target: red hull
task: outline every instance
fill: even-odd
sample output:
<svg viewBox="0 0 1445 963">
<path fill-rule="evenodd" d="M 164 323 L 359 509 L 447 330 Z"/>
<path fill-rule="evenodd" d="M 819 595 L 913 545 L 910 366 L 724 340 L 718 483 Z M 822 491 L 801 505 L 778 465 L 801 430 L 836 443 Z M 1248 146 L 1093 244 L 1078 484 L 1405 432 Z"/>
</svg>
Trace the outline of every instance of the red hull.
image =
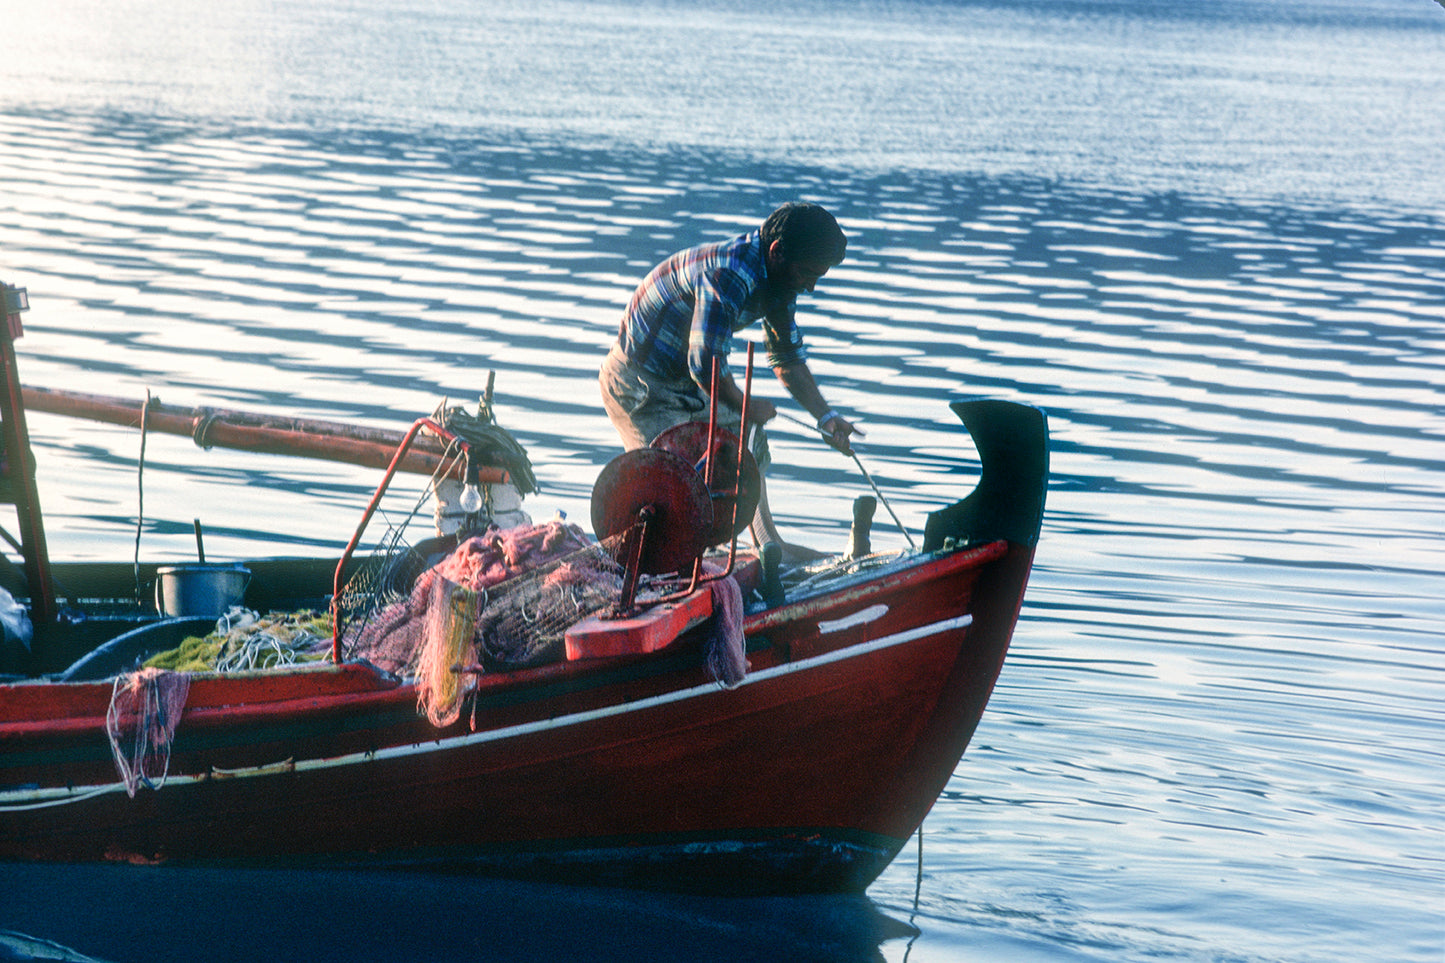
<svg viewBox="0 0 1445 963">
<path fill-rule="evenodd" d="M 1001 666 L 1029 568 L 1030 550 L 1000 542 L 936 559 L 750 619 L 747 628 L 752 669 L 743 685 L 727 691 L 707 681 L 694 639 L 647 657 L 562 664 L 484 679 L 474 715 L 440 733 L 416 714 L 415 691 L 357 665 L 264 675 L 196 677 L 177 732 L 167 783 L 129 798 L 116 781 L 104 724 L 111 684 L 28 684 L 0 687 L 0 788 L 0 859 L 470 865 L 493 871 L 628 879 L 737 889 L 850 890 L 867 886 L 919 824 L 967 746 Z"/>
</svg>

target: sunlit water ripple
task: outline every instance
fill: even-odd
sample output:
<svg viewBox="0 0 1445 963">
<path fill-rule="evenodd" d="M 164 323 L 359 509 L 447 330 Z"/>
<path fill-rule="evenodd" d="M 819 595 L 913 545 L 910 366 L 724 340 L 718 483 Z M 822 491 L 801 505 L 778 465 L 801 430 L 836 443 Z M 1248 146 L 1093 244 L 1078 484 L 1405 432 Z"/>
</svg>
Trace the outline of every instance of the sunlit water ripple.
<svg viewBox="0 0 1445 963">
<path fill-rule="evenodd" d="M 1048 515 L 1015 646 L 974 744 L 926 827 L 920 887 L 911 847 L 869 892 L 878 907 L 922 932 L 882 943 L 888 959 L 1437 960 L 1445 931 L 1441 726 L 1445 460 L 1445 230 L 1434 204 L 1255 198 L 974 169 L 882 172 L 723 154 L 703 146 L 558 146 L 561 139 L 358 124 L 240 124 L 114 112 L 0 112 L 0 270 L 31 292 L 20 356 L 25 383 L 180 404 L 252 409 L 401 427 L 447 398 L 471 402 L 495 370 L 500 420 L 528 446 L 543 490 L 528 507 L 586 522 L 592 479 L 618 448 L 597 400 L 595 371 L 635 280 L 672 249 L 753 226 L 777 202 L 802 194 L 834 209 L 851 235 L 849 256 L 802 305 L 813 362 L 834 404 L 863 418 L 863 460 L 909 527 L 972 484 L 971 451 L 944 400 L 978 393 L 1046 408 L 1054 441 Z M 153 434 L 145 452 L 143 558 L 171 561 L 193 553 L 192 518 L 203 519 L 208 555 L 327 554 L 345 543 L 377 478 L 371 471 L 223 451 Z M 129 559 L 136 533 L 138 436 L 125 430 L 34 413 L 30 420 L 54 554 Z M 774 433 L 770 492 L 785 532 L 841 550 L 852 498 L 868 489 L 850 464 L 783 424 Z M 903 545 L 881 512 L 874 545 Z"/>
</svg>

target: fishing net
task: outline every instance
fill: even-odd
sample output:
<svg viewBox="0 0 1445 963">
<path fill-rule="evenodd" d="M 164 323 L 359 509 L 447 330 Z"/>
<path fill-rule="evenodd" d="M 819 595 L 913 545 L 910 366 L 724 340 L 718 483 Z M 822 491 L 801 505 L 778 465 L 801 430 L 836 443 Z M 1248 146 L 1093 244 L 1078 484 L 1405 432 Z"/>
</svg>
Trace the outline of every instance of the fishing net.
<svg viewBox="0 0 1445 963">
<path fill-rule="evenodd" d="M 189 676 L 153 668 L 146 668 L 139 671 L 118 676 L 114 682 L 111 702 L 107 713 L 106 728 L 117 769 L 129 795 L 134 797 L 140 785 L 155 789 L 163 785 L 169 764 L 171 745 L 189 690 Z"/>
<path fill-rule="evenodd" d="M 482 464 L 496 465 L 506 469 L 513 484 L 523 496 L 537 491 L 533 470 L 525 450 L 508 431 L 496 423 L 488 405 L 484 403 L 477 415 L 473 415 L 464 408 L 441 406 L 438 413 L 441 423 L 451 432 L 468 443 L 474 457 Z"/>
<path fill-rule="evenodd" d="M 529 667 L 565 658 L 565 632 L 581 620 L 606 611 L 620 599 L 625 573 L 616 560 L 624 532 L 602 542 L 591 541 L 580 528 L 559 518 L 546 522 L 411 540 L 405 537 L 436 487 L 437 477 L 410 512 L 393 518 L 378 542 L 351 574 L 334 602 L 343 659 L 366 661 L 401 678 L 416 681 L 419 709 L 438 727 L 452 724 L 483 673 Z M 487 411 L 475 420 L 456 409 L 447 412 L 447 429 L 465 436 L 474 450 L 487 444 L 490 456 L 505 465 L 520 491 L 535 489 L 524 455 L 491 420 Z M 727 651 L 709 650 L 708 669 L 722 684 L 735 685 L 747 668 L 742 655 L 741 602 L 735 583 L 723 598 L 714 588 L 715 608 L 724 616 L 715 621 L 727 629 Z M 636 588 L 636 602 L 643 605 L 680 588 L 676 580 L 643 578 Z M 437 478 L 446 477 L 450 469 L 440 468 Z"/>
<path fill-rule="evenodd" d="M 414 603 L 406 613 L 397 608 L 413 596 L 418 578 L 458 544 L 457 531 L 467 525 L 476 528 L 493 523 L 490 508 L 491 485 L 483 499 L 487 512 L 469 514 L 455 506 L 444 506 L 437 492 L 462 488 L 461 478 L 472 464 L 499 466 L 507 470 L 513 498 L 538 490 L 525 449 L 494 419 L 486 396 L 476 416 L 459 407 L 438 406 L 432 417 L 469 448 L 468 456 L 456 442 L 449 444 L 430 482 L 408 509 L 396 510 L 397 499 L 388 494 L 390 509 L 383 507 L 377 516 L 388 520 L 384 533 L 349 574 L 347 583 L 333 601 L 346 638 L 355 639 L 362 630 L 388 635 L 391 631 L 373 626 L 377 619 L 398 622 L 418 617 L 423 607 Z M 426 503 L 437 503 L 437 534 L 414 544 L 407 535 L 418 530 Z M 405 652 L 413 648 L 403 643 L 395 645 L 396 652 L 372 650 L 368 657 L 392 671 L 407 664 Z M 523 511 L 508 513 L 531 524 Z M 444 529 L 441 524 L 443 514 L 451 521 Z"/>
<path fill-rule="evenodd" d="M 579 528 L 556 520 L 544 524 L 519 526 L 505 531 L 493 528 L 464 539 L 448 552 L 426 556 L 411 547 L 351 580 L 338 607 L 344 612 L 342 646 L 347 657 L 362 658 L 398 675 L 412 675 L 424 641 L 454 632 L 450 622 L 463 615 L 472 621 L 478 647 L 477 661 L 502 666 L 526 666 L 552 657 L 568 626 L 616 600 L 622 573 L 602 543 L 589 543 Z M 478 595 L 464 606 L 454 603 L 452 596 L 461 590 Z"/>
<path fill-rule="evenodd" d="M 475 675 L 459 670 L 478 661 L 475 634 L 478 593 L 441 578 L 431 578 L 429 582 L 427 607 L 424 615 L 420 646 L 417 654 L 418 708 L 438 727 L 449 725 L 459 718 L 463 698 L 475 685 Z"/>
<path fill-rule="evenodd" d="M 145 661 L 144 666 L 179 672 L 230 672 L 267 669 L 318 661 L 331 655 L 331 615 L 310 610 L 291 612 L 274 612 L 264 615 L 236 606 L 218 620 L 215 631 L 204 636 L 188 636 L 178 647 L 155 655 Z"/>
<path fill-rule="evenodd" d="M 462 703 L 482 673 L 527 667 L 564 658 L 566 630 L 582 619 L 603 611 L 618 600 L 624 574 L 605 543 L 589 542 L 579 527 L 557 520 L 505 530 L 493 528 L 467 538 L 438 558 L 409 547 L 358 576 L 344 595 L 348 610 L 341 637 L 346 658 L 364 659 L 391 673 L 418 681 L 419 708 L 438 726 L 456 721 Z M 403 596 L 401 583 L 420 566 L 421 570 Z"/>
</svg>

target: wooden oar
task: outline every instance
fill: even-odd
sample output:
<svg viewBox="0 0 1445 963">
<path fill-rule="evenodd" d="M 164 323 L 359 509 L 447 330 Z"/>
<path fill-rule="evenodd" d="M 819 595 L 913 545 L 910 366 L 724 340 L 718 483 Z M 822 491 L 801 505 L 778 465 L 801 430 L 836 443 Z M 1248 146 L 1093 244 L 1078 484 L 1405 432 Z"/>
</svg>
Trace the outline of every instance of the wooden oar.
<svg viewBox="0 0 1445 963">
<path fill-rule="evenodd" d="M 203 407 L 188 408 L 151 401 L 148 405 L 119 398 L 24 386 L 21 392 L 26 409 L 138 428 L 144 409 L 147 430 L 192 437 L 200 447 L 216 446 L 274 454 L 313 458 L 386 469 L 406 432 L 351 425 L 345 423 Z M 409 450 L 398 470 L 431 476 L 442 462 L 444 449 L 439 440 L 423 435 Z M 494 483 L 508 481 L 507 472 L 501 468 L 482 467 L 479 482 Z"/>
</svg>

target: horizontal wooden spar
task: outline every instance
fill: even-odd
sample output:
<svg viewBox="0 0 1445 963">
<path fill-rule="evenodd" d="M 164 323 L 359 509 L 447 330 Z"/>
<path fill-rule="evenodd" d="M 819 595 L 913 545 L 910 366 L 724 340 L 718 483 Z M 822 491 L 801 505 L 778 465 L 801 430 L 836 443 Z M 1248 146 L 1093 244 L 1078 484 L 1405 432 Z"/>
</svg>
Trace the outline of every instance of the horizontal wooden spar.
<svg viewBox="0 0 1445 963">
<path fill-rule="evenodd" d="M 149 406 L 119 398 L 59 390 L 24 386 L 22 392 L 25 409 L 131 427 L 140 428 L 144 408 L 146 430 L 191 437 L 201 448 L 215 446 L 273 454 L 313 458 L 384 469 L 389 466 L 406 432 L 337 422 L 204 407 L 188 408 L 151 401 Z M 433 475 L 444 459 L 444 447 L 440 439 L 425 434 L 418 437 L 397 468 L 413 474 Z M 485 484 L 508 481 L 506 470 L 495 467 L 481 467 L 478 479 Z"/>
</svg>

